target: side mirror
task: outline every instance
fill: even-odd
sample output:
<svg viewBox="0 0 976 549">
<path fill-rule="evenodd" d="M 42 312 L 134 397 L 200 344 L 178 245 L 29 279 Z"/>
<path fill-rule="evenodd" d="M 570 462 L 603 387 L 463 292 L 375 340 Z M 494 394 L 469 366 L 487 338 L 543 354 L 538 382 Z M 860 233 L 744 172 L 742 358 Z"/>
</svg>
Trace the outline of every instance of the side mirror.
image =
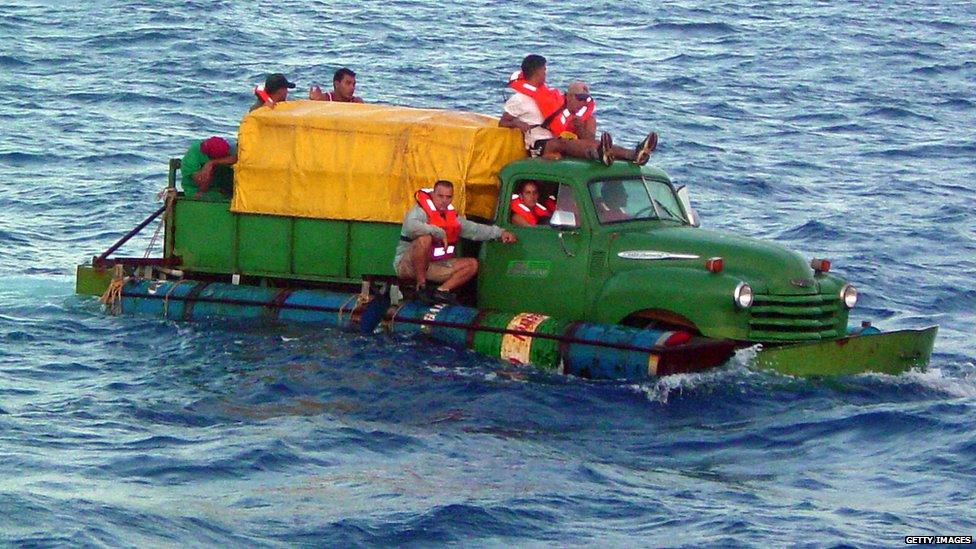
<svg viewBox="0 0 976 549">
<path fill-rule="evenodd" d="M 700 227 L 700 220 L 693 208 L 692 208 L 687 187 L 683 185 L 676 189 L 677 196 L 685 212 L 689 224 L 695 227 Z"/>
<path fill-rule="evenodd" d="M 576 217 L 574 213 L 566 210 L 555 210 L 550 220 L 550 226 L 559 230 L 569 230 L 576 229 L 577 227 Z"/>
</svg>

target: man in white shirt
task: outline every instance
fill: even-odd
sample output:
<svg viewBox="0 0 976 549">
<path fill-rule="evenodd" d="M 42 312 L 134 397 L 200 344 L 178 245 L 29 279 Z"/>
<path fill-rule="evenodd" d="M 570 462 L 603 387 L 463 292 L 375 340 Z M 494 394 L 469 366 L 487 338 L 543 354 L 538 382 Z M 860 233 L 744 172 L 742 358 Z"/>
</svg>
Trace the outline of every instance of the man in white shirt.
<svg viewBox="0 0 976 549">
<path fill-rule="evenodd" d="M 598 160 L 608 166 L 617 158 L 623 158 L 641 165 L 645 163 L 656 145 L 657 137 L 653 132 L 632 150 L 614 146 L 610 134 L 604 131 L 598 140 L 587 137 L 567 139 L 554 135 L 545 125 L 546 120 L 539 103 L 546 105 L 551 114 L 565 107 L 566 101 L 560 92 L 545 85 L 546 75 L 546 59 L 539 55 L 531 54 L 522 59 L 521 86 L 525 93 L 518 91 L 505 103 L 499 126 L 519 129 L 524 134 L 525 146 L 531 156 L 568 156 L 587 159 Z M 534 98 L 526 93 L 533 93 Z M 577 91 L 571 88 L 570 93 Z"/>
</svg>

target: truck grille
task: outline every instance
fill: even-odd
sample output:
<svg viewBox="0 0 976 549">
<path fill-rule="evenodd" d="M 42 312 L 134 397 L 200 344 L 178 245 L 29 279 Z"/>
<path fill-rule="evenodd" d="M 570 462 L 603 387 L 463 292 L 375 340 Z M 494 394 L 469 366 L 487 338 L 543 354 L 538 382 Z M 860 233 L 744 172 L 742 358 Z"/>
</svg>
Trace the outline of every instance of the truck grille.
<svg viewBox="0 0 976 549">
<path fill-rule="evenodd" d="M 841 337 L 844 332 L 846 320 L 841 315 L 842 305 L 838 296 L 828 295 L 758 295 L 754 295 L 754 304 L 749 308 L 750 316 L 750 339 L 757 341 L 811 341 Z"/>
</svg>

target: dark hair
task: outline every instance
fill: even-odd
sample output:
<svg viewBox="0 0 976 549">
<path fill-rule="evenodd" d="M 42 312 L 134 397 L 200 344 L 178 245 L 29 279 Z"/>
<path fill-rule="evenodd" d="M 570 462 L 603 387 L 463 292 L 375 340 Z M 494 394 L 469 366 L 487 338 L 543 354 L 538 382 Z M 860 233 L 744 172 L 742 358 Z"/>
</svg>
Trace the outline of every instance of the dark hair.
<svg viewBox="0 0 976 549">
<path fill-rule="evenodd" d="M 521 194 L 525 191 L 526 187 L 531 184 L 536 188 L 537 192 L 540 192 L 540 186 L 538 181 L 532 180 L 525 180 L 518 183 L 516 193 Z"/>
<path fill-rule="evenodd" d="M 538 70 L 546 65 L 546 58 L 540 55 L 532 54 L 528 54 L 523 60 L 521 64 L 521 70 L 524 78 L 531 78 Z"/>
<path fill-rule="evenodd" d="M 334 72 L 333 82 L 338 82 L 342 80 L 345 76 L 349 76 L 355 78 L 356 74 L 351 70 L 347 68 L 343 67 Z"/>
<path fill-rule="evenodd" d="M 439 180 L 434 183 L 433 188 L 436 189 L 436 187 L 441 186 L 447 187 L 451 189 L 452 190 L 454 189 L 454 185 L 451 181 L 443 180 Z"/>
</svg>

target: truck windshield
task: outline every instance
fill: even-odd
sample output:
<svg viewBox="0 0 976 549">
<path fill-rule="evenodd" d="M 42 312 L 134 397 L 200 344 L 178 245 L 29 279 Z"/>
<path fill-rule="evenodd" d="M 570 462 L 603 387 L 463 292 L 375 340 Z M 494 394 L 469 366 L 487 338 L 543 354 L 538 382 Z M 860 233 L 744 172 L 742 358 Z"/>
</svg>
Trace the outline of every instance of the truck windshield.
<svg viewBox="0 0 976 549">
<path fill-rule="evenodd" d="M 604 224 L 635 220 L 659 219 L 687 223 L 677 197 L 671 186 L 660 181 L 649 179 L 616 179 L 590 182 L 589 191 L 600 222 Z"/>
</svg>

